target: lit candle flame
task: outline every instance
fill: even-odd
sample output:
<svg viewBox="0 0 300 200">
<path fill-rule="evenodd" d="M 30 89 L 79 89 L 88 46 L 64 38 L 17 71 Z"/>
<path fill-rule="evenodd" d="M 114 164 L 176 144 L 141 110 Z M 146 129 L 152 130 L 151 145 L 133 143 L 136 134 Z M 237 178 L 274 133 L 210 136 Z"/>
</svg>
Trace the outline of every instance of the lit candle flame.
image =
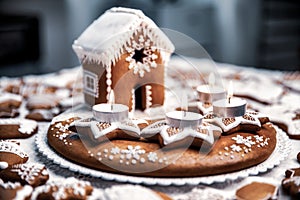
<svg viewBox="0 0 300 200">
<path fill-rule="evenodd" d="M 213 87 L 215 84 L 215 77 L 214 73 L 211 72 L 209 75 L 208 80 L 209 87 Z"/>
<path fill-rule="evenodd" d="M 229 83 L 227 94 L 228 103 L 230 104 L 231 99 L 233 96 L 233 83 L 231 80 Z"/>
<path fill-rule="evenodd" d="M 111 110 L 113 110 L 113 104 L 115 104 L 115 97 L 114 92 L 112 89 L 109 93 L 108 103 L 111 105 Z"/>
</svg>

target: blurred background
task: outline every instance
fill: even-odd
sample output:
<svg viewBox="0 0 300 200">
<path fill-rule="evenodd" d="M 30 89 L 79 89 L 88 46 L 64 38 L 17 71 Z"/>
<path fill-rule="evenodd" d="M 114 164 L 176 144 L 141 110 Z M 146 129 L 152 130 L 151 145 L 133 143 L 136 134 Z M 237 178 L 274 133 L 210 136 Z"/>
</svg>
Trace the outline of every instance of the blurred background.
<svg viewBox="0 0 300 200">
<path fill-rule="evenodd" d="M 215 61 L 245 66 L 250 66 L 277 70 L 300 71 L 300 2 L 296 0 L 251 0 L 246 1 L 236 0 L 155 0 L 87 0 L 0 0 L 0 76 L 17 76 L 27 74 L 36 74 L 54 72 L 62 68 L 74 67 L 80 64 L 72 48 L 72 43 L 88 26 L 106 10 L 114 6 L 121 6 L 141 9 L 145 14 L 151 18 L 161 27 L 172 29 L 183 33 L 200 43 Z M 186 53 L 190 56 L 196 56 L 191 48 L 185 45 Z"/>
</svg>

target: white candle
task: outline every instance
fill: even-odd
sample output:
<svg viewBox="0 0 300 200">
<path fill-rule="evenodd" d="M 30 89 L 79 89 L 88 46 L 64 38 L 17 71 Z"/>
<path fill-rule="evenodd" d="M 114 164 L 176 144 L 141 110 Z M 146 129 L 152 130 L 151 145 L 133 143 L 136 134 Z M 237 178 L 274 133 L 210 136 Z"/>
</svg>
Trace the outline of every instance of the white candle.
<svg viewBox="0 0 300 200">
<path fill-rule="evenodd" d="M 246 110 L 246 102 L 244 99 L 238 98 L 231 98 L 230 103 L 229 103 L 228 99 L 223 99 L 213 102 L 213 112 L 216 116 L 221 117 L 233 117 L 242 116 L 245 114 Z"/>
<path fill-rule="evenodd" d="M 128 106 L 122 104 L 118 104 L 114 103 L 115 101 L 114 94 L 113 90 L 110 91 L 108 103 L 105 103 L 94 105 L 92 109 L 93 109 L 93 116 L 97 121 L 102 122 L 110 122 L 108 123 L 115 122 L 120 122 L 124 121 L 128 119 L 128 114 L 129 110 Z"/>
<path fill-rule="evenodd" d="M 166 118 L 167 124 L 173 127 L 182 127 L 182 128 L 186 127 L 190 127 L 194 128 L 198 127 L 201 124 L 203 116 L 197 113 L 184 111 L 172 111 L 167 113 L 166 114 Z"/>
<path fill-rule="evenodd" d="M 226 97 L 225 96 L 226 92 L 224 88 L 215 85 L 215 77 L 213 73 L 210 73 L 208 80 L 208 84 L 204 85 L 201 85 L 197 87 L 198 96 L 200 101 L 204 103 L 210 103 L 216 100 L 222 99 Z"/>
<path fill-rule="evenodd" d="M 215 86 L 211 87 L 208 85 L 201 85 L 197 87 L 197 89 L 198 97 L 200 101 L 206 103 L 210 103 L 216 100 L 222 99 L 225 98 L 226 91 L 221 87 Z"/>
<path fill-rule="evenodd" d="M 227 99 L 223 99 L 219 100 L 213 102 L 213 112 L 216 116 L 221 117 L 233 117 L 242 116 L 245 114 L 246 110 L 246 106 L 247 102 L 244 99 L 233 97 L 233 86 L 231 81 L 229 85 Z"/>
</svg>

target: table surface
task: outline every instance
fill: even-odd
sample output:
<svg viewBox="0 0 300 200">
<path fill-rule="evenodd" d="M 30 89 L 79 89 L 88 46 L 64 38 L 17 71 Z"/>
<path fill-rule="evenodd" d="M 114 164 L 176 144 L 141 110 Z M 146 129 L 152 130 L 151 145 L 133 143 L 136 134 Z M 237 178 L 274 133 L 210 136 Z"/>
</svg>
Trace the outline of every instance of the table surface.
<svg viewBox="0 0 300 200">
<path fill-rule="evenodd" d="M 300 140 L 291 140 L 292 147 L 289 156 L 277 166 L 267 171 L 256 176 L 250 176 L 246 178 L 242 178 L 232 181 L 227 181 L 220 183 L 216 183 L 209 185 L 203 185 L 201 184 L 196 186 L 192 185 L 176 186 L 173 185 L 169 186 L 161 186 L 155 185 L 154 186 L 145 186 L 168 194 L 175 199 L 191 199 L 195 198 L 200 199 L 199 194 L 205 195 L 205 192 L 223 195 L 224 199 L 232 199 L 236 190 L 243 185 L 254 180 L 260 180 L 266 182 L 271 182 L 276 185 L 280 186 L 282 180 L 287 169 L 299 167 L 299 163 L 296 158 L 298 153 L 300 150 Z M 37 149 L 35 142 L 35 136 L 25 139 L 21 139 L 19 140 L 23 149 L 29 154 L 29 162 L 35 162 L 45 164 L 50 174 L 50 179 L 70 177 L 74 176 L 84 180 L 91 180 L 92 178 L 78 173 L 72 172 L 57 165 L 43 156 Z M 287 73 L 276 71 L 271 71 L 221 64 L 217 64 L 215 69 L 223 77 L 237 73 L 241 74 L 242 71 L 246 75 L 248 71 L 251 74 L 259 74 L 259 76 L 265 76 L 265 78 L 274 80 L 283 79 L 283 76 Z M 97 179 L 96 188 L 106 188 L 114 185 L 125 184 L 112 181 Z M 196 61 L 199 65 L 204 66 L 201 73 L 207 73 L 211 67 L 206 62 Z M 300 108 L 299 103 L 300 101 L 297 102 L 297 98 L 300 98 L 300 93 L 297 91 L 292 92 L 296 99 L 295 105 L 291 109 Z M 280 188 L 279 191 L 280 199 L 289 199 Z M 176 66 L 181 65 L 181 61 L 172 59 L 171 65 Z M 252 105 L 264 107 L 267 105 L 260 105 L 256 101 Z M 38 122 L 42 126 L 46 126 L 50 123 L 42 122 Z M 261 89 L 262 90 L 268 91 L 273 88 L 266 87 Z M 279 103 L 275 101 L 268 106 L 271 107 Z M 184 72 L 179 72 L 189 74 L 188 69 L 184 69 Z M 185 81 L 192 81 L 188 77 Z M 21 113 L 20 118 L 25 117 Z M 174 87 L 180 88 L 177 84 Z M 278 85 L 274 84 L 278 87 L 283 87 Z M 189 99 L 193 99 L 193 97 L 189 97 Z M 279 105 L 283 105 L 281 101 Z M 198 83 L 191 83 L 197 85 Z M 176 69 L 180 70 L 179 67 Z M 291 107 L 287 105 L 287 107 Z"/>
</svg>

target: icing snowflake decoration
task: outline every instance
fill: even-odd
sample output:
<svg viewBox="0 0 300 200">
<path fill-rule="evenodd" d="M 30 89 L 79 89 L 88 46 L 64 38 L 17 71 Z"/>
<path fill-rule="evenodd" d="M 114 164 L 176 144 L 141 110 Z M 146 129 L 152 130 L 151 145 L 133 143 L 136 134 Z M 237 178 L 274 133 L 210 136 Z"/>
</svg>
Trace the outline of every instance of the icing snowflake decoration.
<svg viewBox="0 0 300 200">
<path fill-rule="evenodd" d="M 143 154 L 145 154 L 145 150 L 143 148 L 142 150 L 140 146 L 136 146 L 134 147 L 130 145 L 128 145 L 127 149 L 125 149 L 121 150 L 121 153 L 126 155 L 126 159 L 130 159 L 132 158 L 138 160 L 140 159 L 140 155 Z"/>
<path fill-rule="evenodd" d="M 22 134 L 32 134 L 38 127 L 38 125 L 36 121 L 27 119 L 3 119 L 0 121 L 0 125 L 17 125 L 19 126 L 18 131 Z"/>
<path fill-rule="evenodd" d="M 155 60 L 159 57 L 155 54 L 156 47 L 151 46 L 151 42 L 149 38 L 146 39 L 143 35 L 140 35 L 137 43 L 134 39 L 132 42 L 132 46 L 131 47 L 127 47 L 126 50 L 129 54 L 129 55 L 126 59 L 127 62 L 129 62 L 129 70 L 133 69 L 133 73 L 135 74 L 139 74 L 140 78 L 144 76 L 145 72 L 150 72 L 151 68 L 155 68 L 158 66 Z"/>
<path fill-rule="evenodd" d="M 166 157 L 157 152 L 153 152 L 153 151 L 148 152 L 140 146 L 139 145 L 133 146 L 134 145 L 129 145 L 125 148 L 120 148 L 116 146 L 111 146 L 113 147 L 103 149 L 102 151 L 94 152 L 88 151 L 90 157 L 94 157 L 99 161 L 101 162 L 105 160 L 107 161 L 118 160 L 121 165 L 125 164 L 126 165 L 135 165 L 140 164 L 142 165 L 148 162 L 151 163 L 155 163 L 159 164 L 166 165 L 170 163 L 170 160 Z"/>
</svg>

